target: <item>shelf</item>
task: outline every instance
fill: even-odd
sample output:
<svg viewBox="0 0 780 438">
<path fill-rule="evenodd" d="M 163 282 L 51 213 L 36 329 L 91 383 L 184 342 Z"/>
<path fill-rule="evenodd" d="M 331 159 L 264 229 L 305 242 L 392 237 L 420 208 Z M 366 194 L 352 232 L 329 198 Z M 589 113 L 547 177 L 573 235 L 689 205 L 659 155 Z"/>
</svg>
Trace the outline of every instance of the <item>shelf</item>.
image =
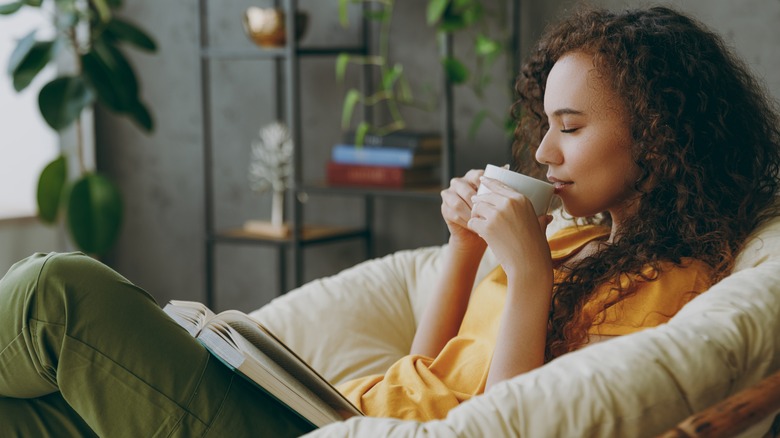
<svg viewBox="0 0 780 438">
<path fill-rule="evenodd" d="M 302 228 L 299 241 L 301 244 L 308 245 L 352 238 L 361 238 L 366 236 L 369 232 L 366 228 L 342 227 L 322 225 L 307 225 Z M 289 245 L 293 244 L 293 240 L 291 236 L 285 237 L 276 237 L 260 234 L 246 230 L 242 228 L 233 228 L 218 232 L 212 239 L 217 242 L 248 243 L 259 243 L 271 245 Z"/>
<path fill-rule="evenodd" d="M 296 189 L 297 192 L 314 193 L 339 194 L 344 195 L 369 195 L 381 197 L 396 197 L 431 200 L 440 200 L 440 194 L 442 187 L 438 185 L 414 187 L 405 188 L 401 189 L 364 186 L 348 186 L 332 185 L 322 182 L 323 183 L 305 184 Z"/>
<path fill-rule="evenodd" d="M 206 47 L 201 49 L 201 57 L 209 59 L 235 60 L 274 59 L 284 58 L 288 55 L 288 51 L 286 47 L 274 48 L 262 48 L 230 49 Z M 357 55 L 365 54 L 365 49 L 362 47 L 344 47 L 340 48 L 332 47 L 325 48 L 309 47 L 298 47 L 295 53 L 299 56 L 337 56 L 342 53 Z"/>
</svg>

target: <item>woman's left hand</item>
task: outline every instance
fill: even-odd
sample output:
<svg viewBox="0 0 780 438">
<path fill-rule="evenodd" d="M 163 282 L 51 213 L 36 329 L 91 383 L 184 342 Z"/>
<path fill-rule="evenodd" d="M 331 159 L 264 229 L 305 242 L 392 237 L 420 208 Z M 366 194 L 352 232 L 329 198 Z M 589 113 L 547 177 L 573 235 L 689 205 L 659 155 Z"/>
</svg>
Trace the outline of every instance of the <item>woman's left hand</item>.
<svg viewBox="0 0 780 438">
<path fill-rule="evenodd" d="M 546 228 L 553 218 L 549 215 L 536 217 L 532 204 L 527 197 L 495 179 L 483 177 L 481 184 L 485 185 L 489 192 L 474 196 L 471 217 L 467 226 L 482 237 L 494 253 L 507 275 L 522 278 L 552 271 L 552 264 L 550 251 L 545 234 Z"/>
</svg>

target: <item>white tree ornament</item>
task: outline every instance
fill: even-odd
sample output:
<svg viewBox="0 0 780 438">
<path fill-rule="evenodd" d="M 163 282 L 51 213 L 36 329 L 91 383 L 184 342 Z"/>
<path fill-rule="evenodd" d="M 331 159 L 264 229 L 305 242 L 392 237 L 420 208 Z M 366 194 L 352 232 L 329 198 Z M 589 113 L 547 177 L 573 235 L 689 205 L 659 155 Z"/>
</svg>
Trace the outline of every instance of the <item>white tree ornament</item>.
<svg viewBox="0 0 780 438">
<path fill-rule="evenodd" d="M 258 130 L 260 135 L 251 142 L 251 158 L 249 166 L 249 180 L 251 189 L 262 193 L 271 189 L 273 193 L 272 202 L 271 227 L 277 231 L 273 234 L 287 234 L 287 229 L 284 224 L 284 198 L 286 190 L 290 187 L 292 172 L 292 165 L 293 143 L 287 127 L 281 122 L 274 122 Z M 248 228 L 256 228 L 249 224 L 259 224 L 256 220 L 246 224 Z"/>
</svg>

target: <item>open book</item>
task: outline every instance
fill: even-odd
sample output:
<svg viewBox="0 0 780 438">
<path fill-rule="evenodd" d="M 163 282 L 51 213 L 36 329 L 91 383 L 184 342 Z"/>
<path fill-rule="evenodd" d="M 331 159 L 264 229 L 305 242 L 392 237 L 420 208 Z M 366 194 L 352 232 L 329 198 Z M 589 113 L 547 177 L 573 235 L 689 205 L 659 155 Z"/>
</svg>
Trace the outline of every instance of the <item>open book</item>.
<svg viewBox="0 0 780 438">
<path fill-rule="evenodd" d="M 197 339 L 215 356 L 229 367 L 245 377 L 316 427 L 342 420 L 341 412 L 357 415 L 363 414 L 329 383 L 260 323 L 239 311 L 231 310 L 215 314 L 202 303 L 186 301 L 171 301 L 163 310 Z"/>
</svg>

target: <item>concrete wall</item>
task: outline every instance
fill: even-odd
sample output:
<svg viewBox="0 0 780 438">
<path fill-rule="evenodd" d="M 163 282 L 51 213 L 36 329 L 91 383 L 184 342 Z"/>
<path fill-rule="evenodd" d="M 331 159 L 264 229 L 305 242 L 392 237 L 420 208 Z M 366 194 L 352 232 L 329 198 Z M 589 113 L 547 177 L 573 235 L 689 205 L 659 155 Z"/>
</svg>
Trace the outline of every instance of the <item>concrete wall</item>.
<svg viewBox="0 0 780 438">
<path fill-rule="evenodd" d="M 36 252 L 63 251 L 67 246 L 57 228 L 42 225 L 35 218 L 24 218 L 22 219 L 6 219 L 0 220 L 0 277 L 17 261 Z"/>
<path fill-rule="evenodd" d="M 98 112 L 98 165 L 120 183 L 126 199 L 126 222 L 117 250 L 107 259 L 114 267 L 164 302 L 172 298 L 201 300 L 204 296 L 204 190 L 198 38 L 198 12 L 194 1 L 176 0 L 165 1 L 139 0 L 126 3 L 123 15 L 149 29 L 161 46 L 159 55 L 130 54 L 142 81 L 144 96 L 155 114 L 157 129 L 152 136 L 143 134 L 128 121 Z M 217 226 L 237 225 L 250 218 L 268 218 L 270 207 L 269 196 L 252 193 L 245 180 L 250 141 L 258 128 L 274 119 L 272 102 L 276 86 L 269 61 L 216 62 L 212 74 L 215 118 Z M 768 83 L 776 97 L 780 94 L 778 31 L 780 1 L 699 0 L 674 2 L 722 32 Z M 343 88 L 335 83 L 331 58 L 316 58 L 304 60 L 301 73 L 302 119 L 304 127 L 305 179 L 316 180 L 324 175 L 324 161 L 332 144 L 339 139 L 339 118 Z M 276 251 L 266 246 L 221 245 L 217 252 L 218 307 L 250 309 L 269 301 L 276 292 Z M 396 199 L 377 201 L 376 217 L 378 253 L 384 254 L 403 248 L 442 243 L 443 232 L 438 203 Z M 426 2 L 398 1 L 391 57 L 404 63 L 410 77 L 420 79 L 419 89 L 426 85 L 439 89 L 434 33 L 423 24 Z M 473 141 L 467 137 L 468 125 L 481 104 L 468 88 L 456 91 L 457 172 L 507 160 L 507 146 L 499 129 L 486 126 Z M 240 14 L 247 6 L 264 2 L 245 0 L 213 1 L 209 17 L 214 45 L 222 47 L 251 47 L 241 31 Z M 336 1 L 302 0 L 299 6 L 310 13 L 311 26 L 301 44 L 342 44 L 354 38 L 354 28 L 344 30 L 339 26 L 334 12 Z M 306 280 L 333 273 L 362 259 L 360 243 L 348 242 L 306 250 Z M 351 198 L 312 196 L 305 208 L 306 217 L 318 222 L 352 224 L 360 220 L 361 202 Z M 525 1 L 522 10 L 523 47 L 527 47 L 539 34 L 543 26 L 572 3 L 561 1 Z M 438 129 L 439 114 L 414 111 L 408 112 L 413 128 Z M 509 105 L 508 96 L 501 91 L 488 94 L 485 104 L 502 114 Z M 509 75 L 500 76 L 504 65 L 498 67 L 497 81 L 509 81 Z M 607 6 L 625 7 L 626 2 L 602 1 Z M 468 41 L 461 37 L 457 42 L 461 52 Z M 495 9 L 498 0 L 485 3 Z"/>
</svg>

